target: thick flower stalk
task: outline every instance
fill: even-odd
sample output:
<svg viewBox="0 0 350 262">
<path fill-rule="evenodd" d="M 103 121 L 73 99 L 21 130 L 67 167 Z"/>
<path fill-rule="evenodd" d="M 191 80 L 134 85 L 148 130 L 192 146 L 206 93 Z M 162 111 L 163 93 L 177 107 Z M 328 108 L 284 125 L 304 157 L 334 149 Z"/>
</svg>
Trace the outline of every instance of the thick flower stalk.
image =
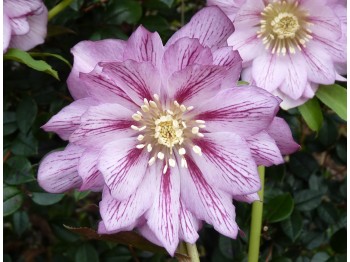
<svg viewBox="0 0 350 262">
<path fill-rule="evenodd" d="M 46 36 L 47 30 L 48 11 L 42 0 L 4 0 L 3 5 L 3 52 L 5 53 L 8 48 L 17 48 L 26 51 L 38 45 L 43 43 Z"/>
<path fill-rule="evenodd" d="M 45 190 L 56 193 L 75 188 L 82 190 L 103 190 L 100 212 L 102 219 L 99 229 L 99 233 L 110 233 L 137 228 L 140 233 L 153 242 L 163 246 L 173 255 L 180 239 L 193 244 L 197 239 L 202 220 L 211 224 L 218 232 L 235 239 L 238 231 L 232 199 L 249 202 L 259 199 L 256 193 L 261 187 L 256 165 L 269 165 L 283 163 L 282 155 L 295 151 L 299 147 L 293 140 L 288 126 L 281 118 L 275 117 L 281 100 L 262 89 L 252 86 L 236 87 L 241 69 L 241 59 L 238 52 L 227 46 L 226 39 L 234 30 L 231 22 L 218 7 L 209 7 L 197 13 L 187 25 L 173 35 L 164 47 L 158 33 L 150 33 L 141 26 L 131 36 L 128 41 L 115 40 L 89 41 L 81 42 L 72 49 L 74 56 L 74 66 L 68 80 L 70 91 L 76 101 L 55 115 L 43 128 L 56 133 L 69 144 L 64 151 L 51 153 L 40 163 L 38 181 Z"/>
<path fill-rule="evenodd" d="M 341 75 L 346 74 L 346 9 L 344 0 L 322 0 L 318 1 L 312 0 L 252 0 L 238 1 L 233 4 L 231 0 L 208 0 L 208 4 L 217 5 L 230 17 L 234 24 L 236 30 L 228 39 L 228 44 L 232 46 L 234 50 L 238 50 L 243 60 L 243 67 L 242 78 L 274 94 L 282 99 L 281 107 L 287 109 L 299 106 L 314 96 L 319 84 L 332 84 L 337 80 L 345 80 Z"/>
</svg>

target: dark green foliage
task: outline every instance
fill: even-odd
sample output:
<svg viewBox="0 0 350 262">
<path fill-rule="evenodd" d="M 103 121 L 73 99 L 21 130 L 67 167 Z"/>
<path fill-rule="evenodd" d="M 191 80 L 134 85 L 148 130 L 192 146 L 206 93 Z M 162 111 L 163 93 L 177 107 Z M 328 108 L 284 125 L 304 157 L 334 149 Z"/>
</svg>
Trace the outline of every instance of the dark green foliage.
<svg viewBox="0 0 350 262">
<path fill-rule="evenodd" d="M 44 132 L 40 127 L 62 108 L 72 101 L 65 82 L 71 68 L 62 60 L 47 55 L 36 59 L 44 59 L 59 74 L 60 82 L 48 74 L 30 69 L 22 64 L 9 61 L 4 61 L 4 112 L 3 119 L 4 141 L 4 261 L 16 261 L 93 262 L 97 261 L 110 262 L 144 261 L 148 262 L 175 261 L 163 254 L 157 254 L 114 243 L 87 239 L 69 230 L 63 226 L 96 228 L 100 219 L 97 206 L 100 200 L 100 193 L 72 191 L 66 194 L 47 194 L 37 185 L 36 176 L 39 161 L 50 151 L 65 147 L 66 143 L 54 134 Z M 296 140 L 302 147 L 301 151 L 286 158 L 286 164 L 267 168 L 266 175 L 263 227 L 261 243 L 261 261 L 284 262 L 294 261 L 301 262 L 346 262 L 346 123 L 328 108 L 343 112 L 343 108 L 332 106 L 328 89 L 319 95 L 327 106 L 319 102 L 322 113 L 317 111 L 318 118 L 314 125 L 319 133 L 311 132 L 297 109 L 279 113 L 289 124 Z M 141 24 L 152 31 L 158 31 L 165 42 L 181 25 L 181 0 L 147 0 L 143 1 L 129 0 L 75 0 L 70 6 L 50 21 L 46 43 L 34 49 L 34 53 L 50 53 L 59 55 L 74 64 L 69 50 L 80 41 L 113 38 L 125 39 Z M 197 243 L 202 261 L 247 261 L 247 256 L 251 205 L 235 202 L 237 221 L 241 231 L 236 241 L 219 234 L 210 226 L 204 225 Z M 205 5 L 205 1 L 184 1 L 185 21 L 189 20 L 195 12 Z M 45 1 L 49 9 L 60 1 Z"/>
</svg>

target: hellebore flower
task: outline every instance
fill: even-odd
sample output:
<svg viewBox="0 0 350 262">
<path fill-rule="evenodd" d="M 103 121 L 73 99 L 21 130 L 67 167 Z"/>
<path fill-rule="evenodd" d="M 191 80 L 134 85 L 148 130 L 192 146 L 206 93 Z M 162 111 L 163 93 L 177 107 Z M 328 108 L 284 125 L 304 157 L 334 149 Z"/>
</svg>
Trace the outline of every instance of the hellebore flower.
<svg viewBox="0 0 350 262">
<path fill-rule="evenodd" d="M 252 0 L 238 1 L 234 7 L 230 9 L 228 5 L 233 5 L 231 0 L 210 0 L 207 4 L 218 5 L 233 21 L 236 30 L 228 39 L 228 43 L 234 50 L 238 50 L 243 60 L 243 66 L 242 79 L 261 87 L 283 99 L 280 107 L 287 109 L 300 105 L 314 96 L 319 84 L 332 84 L 337 80 L 346 80 L 339 75 L 346 73 L 346 12 L 345 1 L 331 0 L 281 0 L 277 1 L 269 0 Z"/>
<path fill-rule="evenodd" d="M 115 40 L 85 41 L 73 47 L 74 67 L 68 80 L 70 91 L 76 100 L 52 118 L 43 128 L 57 133 L 62 139 L 69 140 L 69 144 L 64 151 L 51 153 L 40 164 L 38 179 L 41 186 L 49 192 L 63 192 L 72 188 L 83 190 L 103 190 L 100 212 L 102 217 L 99 233 L 109 233 L 136 228 L 148 239 L 166 248 L 173 255 L 180 239 L 194 244 L 198 237 L 197 232 L 203 220 L 213 225 L 216 230 L 227 236 L 235 238 L 238 230 L 232 198 L 241 201 L 251 202 L 258 199 L 256 192 L 261 188 L 256 164 L 272 165 L 284 162 L 281 153 L 291 153 L 299 147 L 293 140 L 288 126 L 281 118 L 275 117 L 279 107 L 280 100 L 261 88 L 249 86 L 240 87 L 235 86 L 241 70 L 241 59 L 236 51 L 226 45 L 226 39 L 233 31 L 233 25 L 220 9 L 211 6 L 196 14 L 189 23 L 171 37 L 164 47 L 158 33 L 150 33 L 141 26 L 132 34 L 128 41 Z"/>
<path fill-rule="evenodd" d="M 4 0 L 3 7 L 3 52 L 5 53 L 8 48 L 17 48 L 26 51 L 38 45 L 43 43 L 46 35 L 47 29 L 48 12 L 47 9 L 41 0 Z"/>
</svg>

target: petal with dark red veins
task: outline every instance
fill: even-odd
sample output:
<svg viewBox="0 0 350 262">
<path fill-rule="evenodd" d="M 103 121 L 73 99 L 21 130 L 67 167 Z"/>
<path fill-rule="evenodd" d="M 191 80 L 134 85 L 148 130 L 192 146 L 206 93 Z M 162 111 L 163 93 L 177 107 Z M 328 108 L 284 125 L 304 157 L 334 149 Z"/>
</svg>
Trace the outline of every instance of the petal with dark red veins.
<svg viewBox="0 0 350 262">
<path fill-rule="evenodd" d="M 199 236 L 197 232 L 199 229 L 201 224 L 199 220 L 185 207 L 182 201 L 180 201 L 180 215 L 179 213 L 180 219 L 180 223 L 179 238 L 184 241 L 188 243 L 194 244 L 197 240 Z"/>
<path fill-rule="evenodd" d="M 97 162 L 99 154 L 99 150 L 98 150 L 90 148 L 85 150 L 79 160 L 78 167 L 78 172 L 80 176 L 82 179 L 82 184 L 80 188 L 81 191 L 89 190 L 96 191 L 100 191 L 103 189 L 104 185 L 104 180 L 102 175 L 98 169 L 97 168 Z"/>
<path fill-rule="evenodd" d="M 259 201 L 260 199 L 259 195 L 256 193 L 252 194 L 246 195 L 238 195 L 232 196 L 234 200 L 242 202 L 253 203 L 251 202 Z"/>
</svg>

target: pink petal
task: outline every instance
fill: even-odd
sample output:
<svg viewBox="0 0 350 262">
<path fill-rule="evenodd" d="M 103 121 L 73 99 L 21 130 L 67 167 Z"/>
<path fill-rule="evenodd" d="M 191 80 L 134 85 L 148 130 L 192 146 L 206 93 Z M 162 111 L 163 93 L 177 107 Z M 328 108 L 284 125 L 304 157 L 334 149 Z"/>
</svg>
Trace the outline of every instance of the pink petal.
<svg viewBox="0 0 350 262">
<path fill-rule="evenodd" d="M 100 171 L 103 175 L 106 184 L 110 190 L 113 197 L 117 200 L 125 200 L 132 194 L 133 194 L 145 175 L 148 164 L 148 154 L 146 150 L 138 149 L 136 147 L 137 138 L 124 138 L 110 143 L 103 147 L 100 153 L 97 166 Z"/>
<path fill-rule="evenodd" d="M 108 231 L 116 231 L 136 224 L 138 220 L 152 205 L 155 196 L 158 189 L 160 180 L 160 176 L 155 176 L 155 171 L 153 167 L 148 169 L 145 175 L 143 180 L 139 186 L 133 194 L 128 198 L 122 201 L 117 200 L 112 196 L 108 187 L 105 187 L 103 191 L 102 201 L 100 203 L 100 212 L 105 226 Z"/>
<path fill-rule="evenodd" d="M 137 224 L 137 223 L 131 225 L 123 228 L 120 228 L 117 230 L 112 231 L 108 230 L 107 229 L 103 221 L 100 221 L 98 225 L 98 233 L 103 235 L 106 234 L 114 234 L 125 231 L 130 231 L 134 229 Z"/>
<path fill-rule="evenodd" d="M 10 20 L 4 10 L 3 15 L 3 52 L 4 54 L 7 50 L 11 37 L 11 29 Z"/>
<path fill-rule="evenodd" d="M 253 158 L 248 145 L 246 141 L 239 136 L 233 133 L 218 133 L 206 133 L 204 138 L 193 140 L 193 143 L 201 148 L 202 152 L 201 156 L 194 153 L 191 154 L 197 166 L 198 166 L 208 183 L 217 187 L 232 195 L 248 194 L 257 192 L 261 187 L 256 164 Z"/>
<path fill-rule="evenodd" d="M 74 145 L 68 145 L 65 150 L 61 151 L 54 152 L 49 154 L 44 158 L 40 164 L 38 172 L 38 182 L 41 187 L 47 191 L 51 193 L 61 193 L 69 190 L 73 188 L 80 188 L 82 181 L 77 171 L 77 167 L 79 159 L 83 152 L 84 148 L 79 147 Z"/>
<path fill-rule="evenodd" d="M 98 169 L 97 168 L 97 162 L 99 155 L 99 150 L 90 149 L 90 148 L 85 150 L 79 160 L 78 167 L 78 172 L 80 176 L 82 179 L 82 184 L 80 188 L 81 191 L 89 190 L 96 191 L 102 191 L 104 184 L 104 180 L 102 175 Z"/>
<path fill-rule="evenodd" d="M 180 71 L 176 72 L 170 77 L 168 87 L 169 97 L 172 98 L 180 103 L 183 103 L 187 106 L 192 106 L 207 100 L 216 94 L 220 90 L 220 86 L 222 81 L 227 75 L 227 71 L 224 67 L 220 66 L 215 66 L 191 65 Z"/>
<path fill-rule="evenodd" d="M 283 163 L 284 161 L 280 151 L 276 144 L 274 139 L 273 139 L 264 131 L 261 132 L 253 136 L 246 138 L 247 142 L 249 145 L 253 158 L 254 158 L 257 165 L 262 165 L 266 166 L 277 165 Z"/>
<path fill-rule="evenodd" d="M 229 17 L 231 21 L 233 21 L 239 9 L 244 2 L 246 0 L 208 0 L 207 3 L 208 6 L 217 6 Z"/>
<path fill-rule="evenodd" d="M 3 5 L 4 9 L 9 17 L 14 17 L 27 16 L 31 13 L 32 13 L 43 8 L 43 2 L 40 0 L 15 0 L 17 1 L 9 0 L 3 0 Z"/>
<path fill-rule="evenodd" d="M 155 190 L 155 200 L 145 216 L 147 219 L 147 223 L 150 228 L 151 229 L 167 251 L 173 256 L 179 242 L 179 228 L 180 220 L 179 222 L 180 202 L 180 174 L 177 167 L 171 167 L 173 168 L 168 168 L 166 173 L 162 174 L 160 169 L 155 175 L 161 176 L 160 186 Z"/>
<path fill-rule="evenodd" d="M 256 24 L 257 26 L 260 22 L 261 16 L 261 12 L 265 9 L 265 5 L 263 0 L 245 0 L 245 1 L 241 6 L 235 18 L 234 23 L 234 24 L 236 28 L 240 28 L 244 25 L 254 26 L 256 31 L 257 31 Z"/>
<path fill-rule="evenodd" d="M 233 196 L 233 199 L 237 201 L 251 203 L 257 201 L 261 200 L 260 199 L 260 198 L 257 193 L 253 193 L 255 194 L 243 195 L 239 195 Z"/>
<path fill-rule="evenodd" d="M 64 140 L 68 140 L 70 135 L 77 129 L 80 123 L 80 119 L 86 110 L 91 106 L 97 105 L 98 103 L 97 101 L 91 98 L 85 98 L 83 99 L 77 100 L 73 102 L 69 105 L 65 107 L 58 113 L 51 118 L 42 128 L 47 132 L 54 132 L 60 136 Z"/>
<path fill-rule="evenodd" d="M 90 107 L 83 115 L 80 120 L 80 124 L 69 138 L 70 142 L 81 145 L 88 146 L 102 147 L 104 145 L 122 138 L 129 137 L 136 133 L 130 126 L 135 124 L 135 122 L 132 118 L 133 112 L 123 106 L 116 104 L 110 104 L 106 103 L 96 106 Z"/>
<path fill-rule="evenodd" d="M 247 137 L 258 133 L 268 127 L 279 109 L 280 100 L 264 90 L 260 88 L 249 86 L 242 86 L 223 90 L 210 100 L 205 102 L 193 110 L 193 114 L 197 113 L 196 119 L 206 120 L 206 130 L 213 132 L 233 132 L 243 137 Z"/>
<path fill-rule="evenodd" d="M 300 146 L 296 143 L 295 143 L 290 129 L 288 125 L 282 118 L 277 117 L 276 116 L 267 130 L 268 134 L 275 140 L 278 147 L 281 153 L 285 155 L 288 155 L 300 149 Z"/>
<path fill-rule="evenodd" d="M 238 227 L 235 221 L 235 210 L 229 195 L 218 189 L 212 187 L 205 179 L 201 171 L 191 159 L 187 157 L 188 168 L 181 168 L 181 200 L 190 212 L 192 212 L 197 218 L 205 221 L 210 224 L 212 224 L 217 231 L 226 236 L 233 238 L 237 238 Z"/>
<path fill-rule="evenodd" d="M 79 72 L 87 73 L 91 72 L 99 62 L 116 61 L 122 61 L 125 45 L 125 41 L 119 40 L 111 40 L 107 40 L 95 41 L 84 41 L 80 42 L 71 49 L 71 51 L 74 57 L 74 62 L 72 70 L 67 80 L 67 82 L 70 92 L 74 99 L 77 99 L 88 96 L 87 91 L 79 77 Z"/>
<path fill-rule="evenodd" d="M 142 236 L 143 236 L 148 240 L 153 243 L 161 247 L 162 246 L 163 246 L 162 242 L 158 239 L 152 230 L 146 222 L 144 225 L 138 227 L 138 230 Z"/>
<path fill-rule="evenodd" d="M 346 39 L 342 40 L 340 40 L 338 39 L 333 41 L 329 39 L 315 35 L 314 34 L 313 39 L 318 42 L 319 42 L 322 47 L 327 50 L 330 55 L 334 61 L 341 62 L 346 62 L 346 44 L 344 43 Z"/>
<path fill-rule="evenodd" d="M 187 209 L 184 205 L 182 201 L 180 201 L 180 216 L 179 214 L 180 219 L 180 223 L 179 238 L 184 241 L 188 243 L 194 244 L 197 240 L 199 236 L 197 232 L 199 229 L 201 225 L 200 221 L 189 211 Z"/>
<path fill-rule="evenodd" d="M 180 39 L 173 44 L 168 46 L 164 54 L 163 61 L 163 66 L 166 79 L 173 73 L 181 70 L 187 67 L 187 66 L 195 64 L 206 65 L 212 64 L 213 60 L 211 51 L 208 47 L 204 47 L 199 43 L 198 39 L 191 39 L 186 37 Z"/>
<path fill-rule="evenodd" d="M 134 60 L 138 62 L 143 62 L 150 61 L 155 67 L 160 68 L 163 55 L 164 49 L 161 38 L 157 32 L 153 33 L 150 32 L 141 25 L 137 29 L 130 37 L 126 43 L 126 46 L 123 57 L 123 60 L 127 60 L 129 59 Z"/>
<path fill-rule="evenodd" d="M 159 94 L 160 92 L 161 79 L 158 70 L 149 62 L 136 62 L 132 60 L 128 60 L 119 64 L 118 62 L 112 63 L 103 63 L 99 64 L 103 67 L 103 72 L 106 73 L 109 78 L 126 93 L 127 93 L 132 100 L 139 105 L 143 104 L 144 98 L 152 101 L 153 94 Z"/>
<path fill-rule="evenodd" d="M 23 35 L 29 32 L 30 29 L 29 24 L 27 20 L 27 17 L 24 16 L 24 17 L 13 18 L 11 19 L 10 20 L 12 32 L 13 35 Z"/>
<path fill-rule="evenodd" d="M 166 46 L 169 46 L 174 43 L 179 39 L 185 37 L 193 38 L 197 38 L 201 44 L 207 47 L 216 49 L 222 47 L 227 46 L 226 40 L 229 35 L 231 35 L 234 30 L 233 24 L 223 12 L 217 7 L 206 7 L 201 10 L 194 15 L 188 24 L 183 27 L 172 36 L 167 43 Z"/>
</svg>

